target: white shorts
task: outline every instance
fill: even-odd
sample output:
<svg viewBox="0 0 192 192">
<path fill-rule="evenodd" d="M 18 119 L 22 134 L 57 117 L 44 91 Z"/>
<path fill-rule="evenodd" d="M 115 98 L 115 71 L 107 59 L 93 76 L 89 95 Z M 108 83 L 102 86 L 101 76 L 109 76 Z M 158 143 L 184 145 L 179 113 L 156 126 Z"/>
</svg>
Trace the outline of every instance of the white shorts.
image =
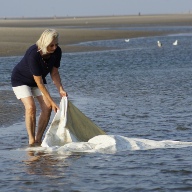
<svg viewBox="0 0 192 192">
<path fill-rule="evenodd" d="M 38 87 L 30 87 L 26 85 L 21 85 L 23 86 L 12 87 L 15 94 L 17 98 L 18 99 L 19 99 L 31 96 L 36 97 L 42 95 L 42 93 L 39 89 Z"/>
</svg>

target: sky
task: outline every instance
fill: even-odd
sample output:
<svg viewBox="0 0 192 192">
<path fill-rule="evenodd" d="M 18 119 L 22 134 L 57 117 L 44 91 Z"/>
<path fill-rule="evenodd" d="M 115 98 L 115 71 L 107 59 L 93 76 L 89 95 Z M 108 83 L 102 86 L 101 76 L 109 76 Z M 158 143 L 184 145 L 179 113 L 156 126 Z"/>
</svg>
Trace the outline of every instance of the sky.
<svg viewBox="0 0 192 192">
<path fill-rule="evenodd" d="M 186 13 L 192 13 L 192 0 L 0 0 L 0 18 L 19 17 L 64 17 L 69 16 L 67 17 L 82 16 L 97 16 L 120 15 L 138 15 L 138 13 L 145 14 L 163 14 Z"/>
</svg>

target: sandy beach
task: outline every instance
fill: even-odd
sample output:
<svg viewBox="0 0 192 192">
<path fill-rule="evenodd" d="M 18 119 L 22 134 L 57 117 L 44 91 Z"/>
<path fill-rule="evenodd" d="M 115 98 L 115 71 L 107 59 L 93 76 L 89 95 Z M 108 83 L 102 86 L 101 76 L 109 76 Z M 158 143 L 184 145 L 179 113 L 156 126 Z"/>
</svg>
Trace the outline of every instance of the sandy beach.
<svg viewBox="0 0 192 192">
<path fill-rule="evenodd" d="M 192 14 L 182 14 L 178 15 L 166 15 L 124 16 L 95 17 L 57 18 L 35 18 L 37 19 L 30 18 L 0 19 L 0 40 L 1 44 L 0 51 L 0 56 L 8 56 L 23 55 L 25 51 L 30 45 L 35 43 L 39 37 L 42 32 L 47 28 L 56 28 L 60 34 L 60 38 L 59 42 L 63 52 L 88 51 L 101 50 L 107 48 L 99 47 L 86 47 L 75 45 L 81 42 L 99 40 L 127 38 L 151 36 L 161 35 L 168 34 L 170 31 L 153 31 L 129 30 L 118 29 L 118 28 L 150 26 L 184 26 L 182 25 L 191 26 L 192 24 Z"/>
<path fill-rule="evenodd" d="M 156 36 L 172 33 L 168 30 L 160 31 L 148 31 L 136 30 L 137 27 L 148 26 L 192 26 L 192 14 L 186 15 L 182 14 L 180 15 L 163 15 L 129 16 L 92 17 L 62 18 L 35 18 L 37 19 L 30 18 L 10 19 L 0 18 L 0 43 L 1 41 L 0 54 L 1 57 L 8 56 L 16 56 L 23 55 L 27 48 L 31 45 L 35 43 L 43 31 L 47 28 L 54 28 L 58 30 L 60 34 L 60 38 L 59 43 L 64 53 L 67 52 L 88 51 L 103 50 L 108 48 L 102 47 L 98 47 L 78 46 L 78 43 L 82 42 L 100 40 L 116 39 L 137 37 Z M 22 104 L 15 97 L 12 91 L 8 91 L 0 90 L 0 122 L 1 126 L 11 125 L 24 119 L 24 112 Z M 119 28 L 126 28 L 128 27 L 134 27 L 134 30 L 119 30 Z M 11 119 L 9 114 L 11 110 Z"/>
</svg>

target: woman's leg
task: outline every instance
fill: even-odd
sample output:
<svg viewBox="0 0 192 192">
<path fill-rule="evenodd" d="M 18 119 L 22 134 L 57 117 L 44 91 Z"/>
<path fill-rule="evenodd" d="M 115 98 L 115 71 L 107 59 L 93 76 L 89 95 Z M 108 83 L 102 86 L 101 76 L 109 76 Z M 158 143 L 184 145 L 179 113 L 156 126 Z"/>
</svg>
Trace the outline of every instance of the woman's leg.
<svg viewBox="0 0 192 192">
<path fill-rule="evenodd" d="M 36 138 L 35 142 L 37 143 L 41 143 L 42 138 L 45 130 L 48 124 L 50 117 L 52 109 L 50 103 L 45 96 L 41 95 L 42 96 L 38 96 L 37 98 L 41 108 L 41 112 L 38 123 L 38 128 L 36 136 Z"/>
<path fill-rule="evenodd" d="M 36 108 L 34 100 L 32 96 L 29 97 L 21 98 L 22 103 L 23 102 L 25 109 L 25 119 L 26 127 L 29 139 L 29 144 L 34 144 L 35 142 L 35 135 L 36 119 Z"/>
</svg>

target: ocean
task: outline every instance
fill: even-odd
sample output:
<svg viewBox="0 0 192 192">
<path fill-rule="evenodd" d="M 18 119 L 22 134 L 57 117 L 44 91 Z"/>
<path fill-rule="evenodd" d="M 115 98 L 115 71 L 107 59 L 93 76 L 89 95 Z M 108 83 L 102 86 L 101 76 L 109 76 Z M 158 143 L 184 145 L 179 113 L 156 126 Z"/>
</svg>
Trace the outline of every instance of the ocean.
<svg viewBox="0 0 192 192">
<path fill-rule="evenodd" d="M 96 192 L 100 191 L 111 192 L 140 192 L 172 191 L 177 192 L 192 191 L 192 163 L 191 159 L 192 149 L 191 138 L 192 127 L 192 27 L 181 27 L 181 32 L 176 34 L 163 36 L 132 38 L 128 43 L 121 39 L 80 43 L 92 46 L 107 47 L 111 50 L 89 52 L 63 53 L 60 71 L 62 81 L 69 96 L 69 100 L 98 126 L 109 135 L 123 137 L 127 139 L 141 139 L 143 148 L 136 149 L 130 148 L 122 150 L 119 146 L 115 152 L 85 152 L 57 153 L 57 151 L 46 152 L 33 150 L 27 150 L 27 135 L 24 122 L 24 112 L 22 107 L 18 112 L 18 119 L 13 121 L 12 112 L 16 110 L 15 104 L 19 105 L 15 97 L 1 101 L 1 106 L 13 108 L 6 113 L 10 115 L 3 120 L 11 123 L 1 124 L 0 144 L 0 189 L 4 192 L 40 191 L 53 192 Z M 10 84 L 10 74 L 13 66 L 21 59 L 20 55 L 16 57 L 1 57 L 0 62 L 1 73 L 0 80 L 0 91 L 12 94 Z M 59 96 L 50 78 L 48 78 L 50 93 L 59 103 Z M 158 146 L 158 141 L 173 141 L 172 147 Z M 144 140 L 154 142 L 156 147 L 150 148 Z M 174 140 L 186 144 L 182 146 L 174 145 Z M 162 42 L 162 47 L 157 46 L 157 40 Z M 173 45 L 174 40 L 178 40 L 178 46 Z"/>
</svg>

